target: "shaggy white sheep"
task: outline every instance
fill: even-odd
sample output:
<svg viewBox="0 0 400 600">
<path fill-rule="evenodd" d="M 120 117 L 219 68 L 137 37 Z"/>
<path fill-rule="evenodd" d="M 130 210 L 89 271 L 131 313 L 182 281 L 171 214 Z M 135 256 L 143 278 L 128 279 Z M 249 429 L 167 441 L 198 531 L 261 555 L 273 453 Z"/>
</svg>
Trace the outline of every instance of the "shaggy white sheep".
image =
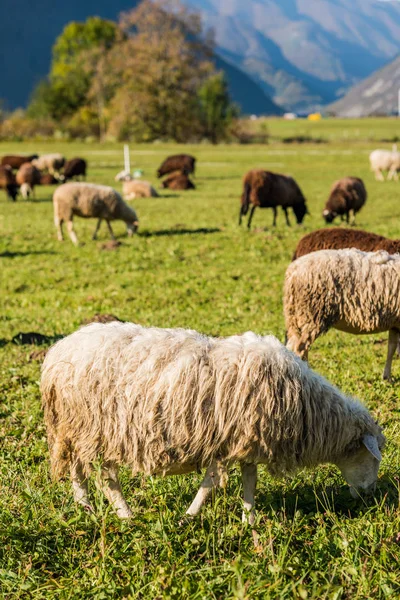
<svg viewBox="0 0 400 600">
<path fill-rule="evenodd" d="M 99 228 L 103 219 L 106 221 L 112 239 L 115 239 L 110 221 L 115 220 L 123 220 L 127 225 L 128 235 L 132 235 L 138 229 L 138 218 L 135 211 L 125 203 L 119 193 L 112 188 L 107 186 L 78 182 L 69 182 L 58 187 L 53 195 L 54 219 L 59 241 L 63 241 L 62 223 L 66 220 L 68 232 L 73 243 L 78 245 L 78 240 L 73 228 L 73 216 L 76 215 L 85 218 L 97 218 L 98 222 L 92 239 L 96 239 Z"/>
<path fill-rule="evenodd" d="M 400 169 L 400 152 L 397 151 L 397 147 L 394 144 L 393 151 L 378 149 L 372 152 L 369 157 L 371 169 L 374 173 L 377 180 L 384 181 L 383 171 L 388 171 L 387 180 L 393 179 L 398 180 L 397 170 L 398 172 Z"/>
<path fill-rule="evenodd" d="M 133 473 L 158 474 L 181 474 L 207 467 L 203 483 L 186 514 L 196 515 L 213 487 L 226 483 L 228 465 L 237 462 L 241 465 L 244 488 L 244 519 L 254 523 L 253 509 L 258 463 L 264 463 L 272 474 L 281 474 L 324 463 L 336 463 L 349 484 L 353 495 L 374 490 L 385 438 L 364 405 L 344 395 L 271 336 L 261 337 L 251 332 L 223 339 L 211 338 L 190 330 L 146 328 L 134 324 L 113 322 L 106 324 L 92 324 L 59 341 L 48 352 L 42 367 L 41 390 L 53 476 L 60 477 L 70 472 L 76 501 L 90 509 L 87 479 L 96 460 L 102 459 L 102 484 L 105 494 L 122 519 L 132 515 L 123 497 L 118 480 L 118 467 L 122 464 L 129 466 Z"/>
<path fill-rule="evenodd" d="M 286 272 L 284 292 L 284 310 L 288 343 L 288 347 L 302 357 L 307 358 L 309 348 L 318 336 L 328 331 L 332 327 L 352 334 L 365 334 L 389 331 L 388 353 L 383 378 L 390 380 L 392 359 L 400 340 L 400 254 L 392 255 L 385 251 L 367 253 L 354 249 L 349 250 L 321 250 L 302 257 L 291 263 Z"/>
<path fill-rule="evenodd" d="M 32 160 L 31 164 L 41 171 L 47 171 L 51 174 L 59 174 L 65 163 L 65 158 L 62 154 L 58 153 L 49 154 L 43 155 L 36 159 Z"/>
</svg>

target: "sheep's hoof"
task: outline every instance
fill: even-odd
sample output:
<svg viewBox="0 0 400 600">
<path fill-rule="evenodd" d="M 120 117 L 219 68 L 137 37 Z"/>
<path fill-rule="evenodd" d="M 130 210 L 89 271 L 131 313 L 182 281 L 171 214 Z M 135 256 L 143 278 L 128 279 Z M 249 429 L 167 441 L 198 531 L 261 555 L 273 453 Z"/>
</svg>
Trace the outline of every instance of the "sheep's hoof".
<svg viewBox="0 0 400 600">
<path fill-rule="evenodd" d="M 387 381 L 389 383 L 393 383 L 393 381 L 391 375 L 387 374 L 384 373 L 383 376 L 383 381 Z"/>
<path fill-rule="evenodd" d="M 185 514 L 180 520 L 179 518 L 178 525 L 180 527 L 182 527 L 187 525 L 194 520 L 195 516 L 187 514 Z"/>
</svg>

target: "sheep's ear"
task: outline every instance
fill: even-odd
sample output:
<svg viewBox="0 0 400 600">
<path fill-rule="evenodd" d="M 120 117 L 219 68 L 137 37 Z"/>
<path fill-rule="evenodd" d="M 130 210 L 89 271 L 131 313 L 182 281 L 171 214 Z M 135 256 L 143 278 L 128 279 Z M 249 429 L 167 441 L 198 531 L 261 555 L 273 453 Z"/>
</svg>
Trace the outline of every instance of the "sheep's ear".
<svg viewBox="0 0 400 600">
<path fill-rule="evenodd" d="M 362 440 L 362 441 L 364 445 L 371 454 L 379 461 L 381 461 L 382 457 L 381 453 L 378 446 L 377 439 L 376 437 L 370 434 L 365 434 Z"/>
</svg>

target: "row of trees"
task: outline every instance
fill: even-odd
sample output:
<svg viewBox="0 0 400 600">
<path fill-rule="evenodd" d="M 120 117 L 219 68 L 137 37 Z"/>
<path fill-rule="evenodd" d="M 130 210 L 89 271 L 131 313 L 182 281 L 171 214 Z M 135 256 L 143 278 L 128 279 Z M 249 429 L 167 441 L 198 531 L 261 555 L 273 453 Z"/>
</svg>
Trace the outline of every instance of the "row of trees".
<svg viewBox="0 0 400 600">
<path fill-rule="evenodd" d="M 46 81 L 40 83 L 34 93 L 27 112 L 32 119 L 52 119 L 64 125 L 72 134 L 98 135 L 101 139 L 108 135 L 121 140 L 132 138 L 138 141 L 150 141 L 156 139 L 171 139 L 182 142 L 206 137 L 215 143 L 224 138 L 237 112 L 229 97 L 227 86 L 223 73 L 216 71 L 213 62 L 213 44 L 211 36 L 204 34 L 199 15 L 190 12 L 176 0 L 143 0 L 135 9 L 122 14 L 118 23 L 91 16 L 85 23 L 70 22 L 55 42 L 50 73 Z"/>
</svg>

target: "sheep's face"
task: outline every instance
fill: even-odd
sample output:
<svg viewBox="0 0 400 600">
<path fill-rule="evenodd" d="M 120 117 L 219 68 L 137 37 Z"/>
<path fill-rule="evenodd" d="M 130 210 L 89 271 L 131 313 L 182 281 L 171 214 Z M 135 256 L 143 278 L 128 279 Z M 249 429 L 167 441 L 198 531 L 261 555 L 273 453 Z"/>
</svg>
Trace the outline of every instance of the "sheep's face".
<svg viewBox="0 0 400 600">
<path fill-rule="evenodd" d="M 363 437 L 361 446 L 350 456 L 338 462 L 337 465 L 340 469 L 343 476 L 349 485 L 351 495 L 356 498 L 364 494 L 373 494 L 375 490 L 378 472 L 381 460 L 381 454 L 380 449 L 384 444 L 384 436 L 380 434 L 379 439 L 371 434 L 367 434 Z"/>
<path fill-rule="evenodd" d="M 127 225 L 128 236 L 130 237 L 135 233 L 136 233 L 138 229 L 139 223 L 138 221 L 133 221 L 135 222 L 129 223 Z"/>
<path fill-rule="evenodd" d="M 335 218 L 337 215 L 336 213 L 326 210 L 324 210 L 323 213 L 323 218 L 325 219 L 326 223 L 332 223 Z"/>
</svg>

